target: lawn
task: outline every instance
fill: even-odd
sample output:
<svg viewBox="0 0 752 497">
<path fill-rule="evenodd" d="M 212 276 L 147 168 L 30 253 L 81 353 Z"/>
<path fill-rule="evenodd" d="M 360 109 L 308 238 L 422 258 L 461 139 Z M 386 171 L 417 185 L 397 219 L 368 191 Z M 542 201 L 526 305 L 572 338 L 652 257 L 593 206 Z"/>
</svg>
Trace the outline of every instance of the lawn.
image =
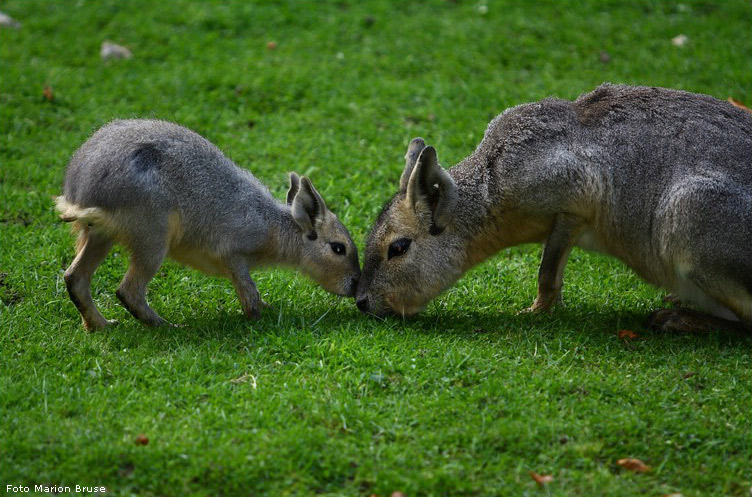
<svg viewBox="0 0 752 497">
<path fill-rule="evenodd" d="M 752 7 L 748 1 L 620 2 L 365 1 L 205 2 L 6 0 L 0 10 L 21 22 L 20 29 L 0 28 L 0 494 L 12 494 L 14 486 L 71 487 L 105 487 L 108 495 L 403 495 L 748 496 L 752 485 L 752 338 L 727 334 L 671 335 L 648 331 L 642 323 L 664 296 L 616 260 L 575 250 L 565 273 L 565 307 L 543 316 L 518 313 L 534 300 L 540 245 L 508 249 L 479 266 L 412 320 L 365 318 L 349 300 L 331 296 L 302 276 L 281 268 L 252 271 L 262 296 L 271 306 L 256 323 L 244 320 L 231 284 L 167 261 L 148 289 L 154 309 L 181 328 L 145 328 L 129 315 L 113 295 L 127 263 L 127 254 L 117 248 L 94 276 L 93 296 L 104 315 L 121 323 L 108 331 L 86 334 L 61 278 L 73 255 L 73 239 L 52 208 L 71 154 L 97 127 L 114 118 L 151 117 L 176 121 L 205 135 L 283 199 L 289 170 L 309 175 L 332 209 L 349 228 L 361 250 L 374 217 L 397 187 L 408 141 L 419 135 L 435 146 L 445 167 L 460 161 L 479 143 L 488 120 L 509 106 L 550 96 L 573 99 L 604 81 L 674 87 L 752 103 Z M 105 39 L 130 48 L 132 59 L 102 61 L 98 50 Z M 622 458 L 639 458 L 652 470 L 638 474 L 616 464 Z M 529 472 L 553 477 L 540 487 Z M 639 334 L 635 340 L 618 338 L 623 328 Z M 671 41 L 681 33 L 688 38 L 682 46 Z"/>
</svg>

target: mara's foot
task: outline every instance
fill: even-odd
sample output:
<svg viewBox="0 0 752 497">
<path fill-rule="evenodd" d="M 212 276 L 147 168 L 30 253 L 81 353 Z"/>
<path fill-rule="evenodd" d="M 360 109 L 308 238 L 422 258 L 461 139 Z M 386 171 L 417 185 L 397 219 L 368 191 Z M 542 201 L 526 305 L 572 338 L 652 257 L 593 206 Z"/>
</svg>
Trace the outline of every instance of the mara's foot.
<svg viewBox="0 0 752 497">
<path fill-rule="evenodd" d="M 114 319 L 112 320 L 107 320 L 103 318 L 100 320 L 93 320 L 89 321 L 83 320 L 83 325 L 87 332 L 95 332 L 106 328 L 112 326 L 119 324 L 119 321 Z"/>
<path fill-rule="evenodd" d="M 648 327 L 660 331 L 685 333 L 704 332 L 716 330 L 739 332 L 745 331 L 742 325 L 739 321 L 733 321 L 721 318 L 684 307 L 679 308 L 665 309 L 661 309 L 651 314 L 647 322 Z"/>
</svg>

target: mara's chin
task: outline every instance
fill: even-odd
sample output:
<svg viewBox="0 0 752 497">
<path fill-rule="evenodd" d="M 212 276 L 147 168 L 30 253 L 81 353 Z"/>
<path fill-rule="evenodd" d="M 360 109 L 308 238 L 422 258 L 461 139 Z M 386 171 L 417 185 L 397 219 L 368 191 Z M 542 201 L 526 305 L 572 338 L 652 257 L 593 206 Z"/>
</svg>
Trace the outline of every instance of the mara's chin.
<svg viewBox="0 0 752 497">
<path fill-rule="evenodd" d="M 352 278 L 348 281 L 340 284 L 332 285 L 326 285 L 320 284 L 321 287 L 328 292 L 341 297 L 350 298 L 354 298 L 356 293 L 357 285 L 357 279 Z"/>
<path fill-rule="evenodd" d="M 404 303 L 397 302 L 387 301 L 388 309 L 388 313 L 400 317 L 404 318 L 408 318 L 413 317 L 420 313 L 426 306 L 426 304 Z"/>
<path fill-rule="evenodd" d="M 393 296 L 387 295 L 380 298 L 374 299 L 364 295 L 356 296 L 356 304 L 359 310 L 365 314 L 381 318 L 389 316 L 395 316 L 405 318 L 414 316 L 422 311 L 428 303 L 419 303 L 402 300 L 399 300 Z"/>
</svg>

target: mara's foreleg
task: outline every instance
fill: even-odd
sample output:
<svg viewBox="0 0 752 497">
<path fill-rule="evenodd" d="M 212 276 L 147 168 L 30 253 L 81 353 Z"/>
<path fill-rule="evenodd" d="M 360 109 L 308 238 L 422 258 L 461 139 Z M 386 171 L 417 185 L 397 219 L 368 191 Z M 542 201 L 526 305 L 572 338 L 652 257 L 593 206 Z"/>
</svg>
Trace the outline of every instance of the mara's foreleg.
<svg viewBox="0 0 752 497">
<path fill-rule="evenodd" d="M 562 301 L 561 293 L 563 278 L 563 272 L 570 252 L 577 237 L 581 232 L 583 224 L 581 219 L 574 215 L 561 213 L 556 215 L 552 230 L 545 242 L 538 277 L 538 287 L 537 296 L 533 304 L 527 311 L 538 312 L 549 310 L 555 305 Z"/>
<path fill-rule="evenodd" d="M 226 263 L 229 274 L 242 308 L 244 315 L 249 319 L 260 319 L 260 309 L 267 304 L 261 299 L 255 283 L 249 273 L 249 267 L 246 261 L 239 257 Z"/>
</svg>

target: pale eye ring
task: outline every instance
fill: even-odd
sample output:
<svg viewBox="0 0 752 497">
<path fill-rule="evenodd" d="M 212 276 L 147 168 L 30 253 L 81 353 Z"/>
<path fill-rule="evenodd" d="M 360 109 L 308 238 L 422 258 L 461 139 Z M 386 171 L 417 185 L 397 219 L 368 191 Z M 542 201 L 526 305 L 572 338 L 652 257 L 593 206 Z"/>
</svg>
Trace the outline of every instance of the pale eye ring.
<svg viewBox="0 0 752 497">
<path fill-rule="evenodd" d="M 344 244 L 337 242 L 332 242 L 331 241 L 330 246 L 332 250 L 335 254 L 344 256 L 346 253 L 346 248 Z"/>
</svg>

